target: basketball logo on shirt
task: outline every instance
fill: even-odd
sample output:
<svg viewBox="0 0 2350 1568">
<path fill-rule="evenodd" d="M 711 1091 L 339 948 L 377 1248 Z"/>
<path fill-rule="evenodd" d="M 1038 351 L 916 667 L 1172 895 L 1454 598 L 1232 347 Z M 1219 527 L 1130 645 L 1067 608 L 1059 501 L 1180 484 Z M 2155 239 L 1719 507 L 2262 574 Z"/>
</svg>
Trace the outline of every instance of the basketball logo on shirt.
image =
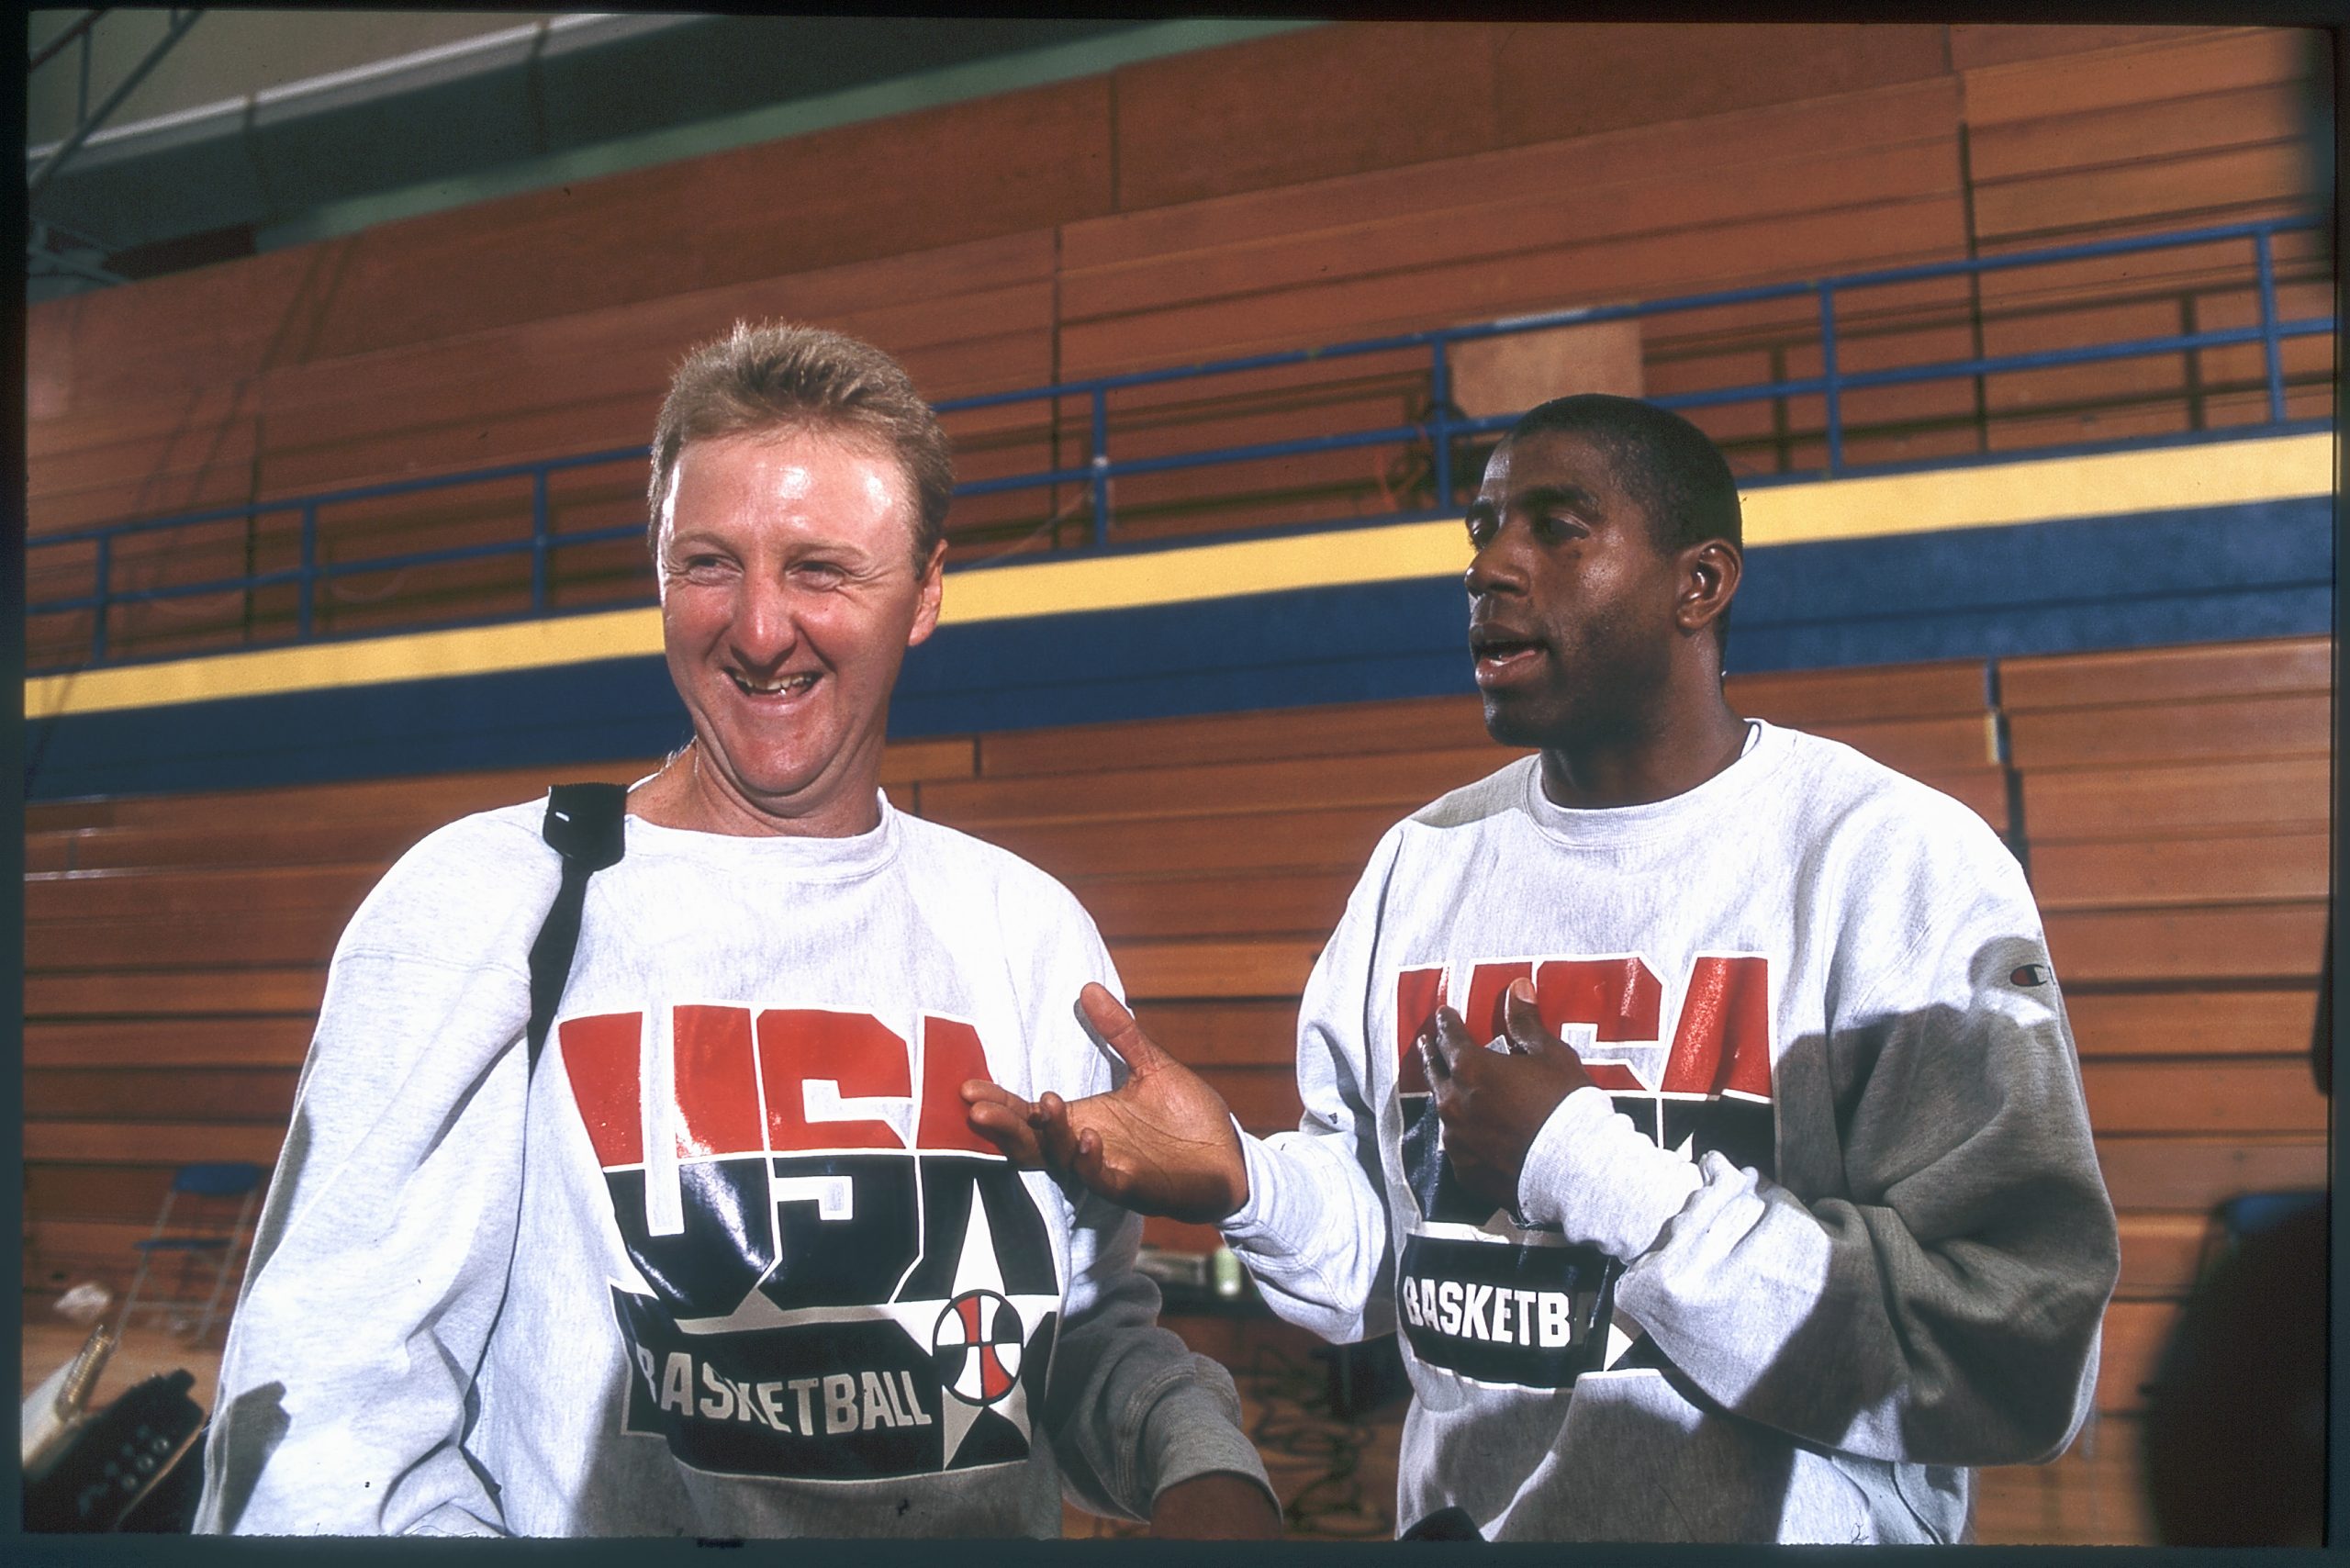
<svg viewBox="0 0 2350 1568">
<path fill-rule="evenodd" d="M 1593 1082 L 1652 1141 L 1692 1160 L 1715 1151 L 1740 1166 L 1775 1174 L 1769 965 L 1763 956 L 1698 955 L 1681 985 L 1673 1036 L 1665 1039 L 1666 987 L 1639 955 L 1539 957 L 1405 968 L 1397 973 L 1395 1012 L 1402 1169 L 1420 1215 L 1406 1237 L 1397 1272 L 1398 1309 L 1416 1356 L 1483 1383 L 1562 1388 L 1583 1372 L 1620 1363 L 1628 1342 L 1607 1337 L 1617 1264 L 1595 1249 L 1566 1242 L 1553 1228 L 1524 1226 L 1460 1183 L 1443 1148 L 1443 1127 L 1421 1065 L 1416 1041 L 1441 1005 L 1452 1004 L 1480 1042 L 1504 1036 L 1504 996 L 1516 980 L 1529 980 L 1543 1026 L 1575 1049 Z"/>
<path fill-rule="evenodd" d="M 991 1291 L 974 1291 L 956 1298 L 942 1311 L 933 1336 L 933 1350 L 941 1381 L 951 1394 L 969 1405 L 983 1406 L 997 1404 L 1015 1387 L 1023 1353 L 1022 1327 L 1017 1313 L 1006 1299 Z"/>
<path fill-rule="evenodd" d="M 556 1031 L 574 1099 L 601 1166 L 621 1241 L 651 1294 L 612 1287 L 612 1313 L 639 1375 L 630 1381 L 621 1430 L 663 1439 L 682 1463 L 712 1473 L 848 1482 L 1024 1461 L 1056 1333 L 1061 1287 L 1045 1219 L 1016 1168 L 968 1127 L 958 1085 L 990 1073 L 977 1030 L 967 1022 L 925 1014 L 911 1042 L 870 1014 L 848 1010 L 682 1004 L 669 1010 L 665 1054 L 638 1012 L 567 1019 Z M 645 1093 L 644 1080 L 666 1053 L 671 1092 Z"/>
</svg>

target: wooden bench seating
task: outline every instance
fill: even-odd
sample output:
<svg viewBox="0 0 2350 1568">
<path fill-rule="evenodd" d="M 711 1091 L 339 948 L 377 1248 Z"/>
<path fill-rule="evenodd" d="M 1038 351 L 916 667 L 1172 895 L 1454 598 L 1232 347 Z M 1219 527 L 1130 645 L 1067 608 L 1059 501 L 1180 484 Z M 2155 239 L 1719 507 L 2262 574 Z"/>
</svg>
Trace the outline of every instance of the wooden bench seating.
<svg viewBox="0 0 2350 1568">
<path fill-rule="evenodd" d="M 2020 846 L 2034 877 L 2074 1024 L 2100 1154 L 2123 1225 L 2123 1282 L 2108 1327 L 2105 1407 L 2128 1410 L 2188 1284 L 2212 1204 L 2236 1192 L 2323 1182 L 2325 1113 L 2306 1059 L 2327 879 L 2330 650 L 2321 638 L 2189 649 L 1732 677 L 1739 710 L 1840 738 L 1964 799 Z M 385 866 L 418 836 L 458 814 L 527 798 L 549 780 L 544 768 L 185 796 L 37 803 L 27 811 L 28 1288 L 38 1292 L 119 1264 L 116 1242 L 151 1216 L 172 1162 L 194 1158 L 274 1158 L 335 936 Z M 1467 696 L 954 736 L 892 747 L 886 779 L 900 807 L 1006 845 L 1069 881 L 1102 927 L 1147 1028 L 1207 1075 L 1252 1129 L 1293 1126 L 1299 1110 L 1291 1064 L 1298 990 L 1377 837 L 1417 804 L 1506 763 Z M 626 781 L 657 765 L 640 759 L 560 772 Z M 1154 1238 L 1186 1245 L 1204 1233 L 1154 1224 Z"/>
<path fill-rule="evenodd" d="M 2213 1205 L 2238 1192 L 2325 1185 L 2328 1105 L 2316 1088 L 2309 1056 L 2331 874 L 2331 642 L 2321 637 L 2001 661 L 1998 674 L 2031 869 L 2080 1051 L 2085 1089 L 2123 1233 L 2123 1280 L 2109 1327 L 2107 1406 L 2130 1406 L 2187 1291 Z"/>
</svg>

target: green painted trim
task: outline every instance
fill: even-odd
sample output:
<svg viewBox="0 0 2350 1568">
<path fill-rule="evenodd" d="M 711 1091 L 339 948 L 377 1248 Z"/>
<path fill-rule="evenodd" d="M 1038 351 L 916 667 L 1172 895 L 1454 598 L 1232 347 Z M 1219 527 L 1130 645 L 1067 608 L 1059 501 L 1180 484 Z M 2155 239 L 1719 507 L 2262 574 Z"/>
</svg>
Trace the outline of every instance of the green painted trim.
<svg viewBox="0 0 2350 1568">
<path fill-rule="evenodd" d="M 577 148 L 452 179 L 434 181 L 325 205 L 257 230 L 256 248 L 266 252 L 351 234 L 382 223 L 837 127 L 1110 72 L 1125 65 L 1322 26 L 1323 22 L 1291 18 L 1205 18 L 1169 21 L 1100 38 L 997 57 Z"/>
</svg>

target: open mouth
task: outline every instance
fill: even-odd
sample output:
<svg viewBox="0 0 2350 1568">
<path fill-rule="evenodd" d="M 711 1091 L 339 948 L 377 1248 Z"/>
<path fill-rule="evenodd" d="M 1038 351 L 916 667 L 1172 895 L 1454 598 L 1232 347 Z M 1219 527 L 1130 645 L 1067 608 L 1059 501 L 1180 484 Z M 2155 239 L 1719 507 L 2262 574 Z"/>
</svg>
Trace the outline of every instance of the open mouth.
<svg viewBox="0 0 2350 1568">
<path fill-rule="evenodd" d="M 1544 648 L 1540 643 L 1499 633 L 1473 633 L 1470 640 L 1474 664 L 1474 676 L 1481 687 L 1508 683 L 1531 670 L 1543 655 Z"/>
<path fill-rule="evenodd" d="M 761 699 L 789 699 L 799 697 L 812 689 L 820 678 L 820 672 L 811 671 L 781 675 L 766 681 L 754 681 L 737 672 L 728 671 L 729 677 L 739 690 L 747 696 Z"/>
</svg>

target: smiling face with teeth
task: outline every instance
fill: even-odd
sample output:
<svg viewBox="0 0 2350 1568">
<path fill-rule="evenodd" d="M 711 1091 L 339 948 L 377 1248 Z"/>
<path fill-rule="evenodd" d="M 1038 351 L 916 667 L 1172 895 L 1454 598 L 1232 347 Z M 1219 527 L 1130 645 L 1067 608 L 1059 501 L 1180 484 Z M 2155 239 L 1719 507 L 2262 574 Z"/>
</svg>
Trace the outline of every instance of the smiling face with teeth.
<svg viewBox="0 0 2350 1568">
<path fill-rule="evenodd" d="M 876 799 L 889 700 L 905 650 L 931 634 L 939 609 L 944 544 L 918 567 L 912 555 L 916 506 L 908 475 L 887 451 L 847 431 L 753 431 L 689 443 L 680 454 L 662 510 L 656 552 L 667 668 L 695 723 L 693 754 L 647 790 L 646 814 L 669 824 L 726 834 L 845 836 L 870 830 L 879 821 Z"/>
</svg>

